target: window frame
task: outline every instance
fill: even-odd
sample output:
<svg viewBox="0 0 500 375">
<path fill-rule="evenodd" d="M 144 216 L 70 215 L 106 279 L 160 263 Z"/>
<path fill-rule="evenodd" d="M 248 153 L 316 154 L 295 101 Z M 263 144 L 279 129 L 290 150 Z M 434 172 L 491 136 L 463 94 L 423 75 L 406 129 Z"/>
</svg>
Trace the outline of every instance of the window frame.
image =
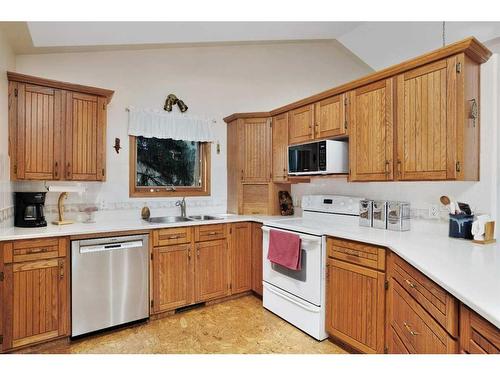
<svg viewBox="0 0 500 375">
<path fill-rule="evenodd" d="M 137 163 L 137 149 L 136 136 L 129 136 L 129 197 L 171 197 L 194 196 L 211 196 L 210 188 L 211 182 L 210 178 L 211 170 L 211 143 L 207 142 L 201 142 L 200 149 L 201 164 L 200 168 L 201 186 L 197 187 L 175 187 L 175 191 L 172 191 L 170 187 L 140 187 L 136 186 Z"/>
</svg>

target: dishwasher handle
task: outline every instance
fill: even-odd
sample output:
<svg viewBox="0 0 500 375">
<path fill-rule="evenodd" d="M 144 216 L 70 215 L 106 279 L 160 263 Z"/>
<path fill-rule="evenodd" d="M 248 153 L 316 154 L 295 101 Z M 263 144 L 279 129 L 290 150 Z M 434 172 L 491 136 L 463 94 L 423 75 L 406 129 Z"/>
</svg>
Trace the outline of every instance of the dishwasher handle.
<svg viewBox="0 0 500 375">
<path fill-rule="evenodd" d="M 79 251 L 81 254 L 88 253 L 102 252 L 109 251 L 127 249 L 135 248 L 139 248 L 143 247 L 143 240 L 138 240 L 136 241 L 132 241 L 116 243 L 111 243 L 95 245 L 82 246 Z"/>
</svg>

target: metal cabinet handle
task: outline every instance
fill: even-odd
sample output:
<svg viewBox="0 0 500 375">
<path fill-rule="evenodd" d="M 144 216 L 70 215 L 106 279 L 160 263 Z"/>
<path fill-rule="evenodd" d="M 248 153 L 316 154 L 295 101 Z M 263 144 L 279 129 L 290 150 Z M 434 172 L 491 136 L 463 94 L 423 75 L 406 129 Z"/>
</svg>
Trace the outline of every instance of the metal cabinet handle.
<svg viewBox="0 0 500 375">
<path fill-rule="evenodd" d="M 49 250 L 46 248 L 36 248 L 34 249 L 30 249 L 26 252 L 29 254 L 39 253 L 43 252 L 47 252 Z"/>
<path fill-rule="evenodd" d="M 67 163 L 66 174 L 68 178 L 71 176 L 71 166 L 70 162 Z"/>
<path fill-rule="evenodd" d="M 188 259 L 190 262 L 191 258 L 191 248 L 188 248 Z"/>
<path fill-rule="evenodd" d="M 403 322 L 403 324 L 408 331 L 412 336 L 416 336 L 419 335 L 419 332 L 413 331 L 409 325 L 405 322 Z"/>
<path fill-rule="evenodd" d="M 59 162 L 55 161 L 54 168 L 54 175 L 57 179 L 58 177 L 58 163 Z"/>
<path fill-rule="evenodd" d="M 389 170 L 390 162 L 391 161 L 387 160 L 385 162 L 385 174 L 387 179 L 388 177 L 388 176 L 390 172 Z"/>
<path fill-rule="evenodd" d="M 211 232 L 209 232 L 208 235 L 215 235 L 218 233 L 214 231 Z"/>
<path fill-rule="evenodd" d="M 181 237 L 179 235 L 175 235 L 173 236 L 169 236 L 168 239 L 177 239 Z"/>
<path fill-rule="evenodd" d="M 409 280 L 407 279 L 405 279 L 405 281 L 411 288 L 415 289 L 417 286 Z"/>
<path fill-rule="evenodd" d="M 477 126 L 476 125 L 476 121 L 479 115 L 478 105 L 476 99 L 470 99 L 472 100 L 468 100 L 471 102 L 470 117 L 473 121 L 473 127 Z"/>
<path fill-rule="evenodd" d="M 198 245 L 196 248 L 197 254 L 198 259 L 200 255 L 200 250 Z"/>
<path fill-rule="evenodd" d="M 59 278 L 62 279 L 64 278 L 64 265 L 63 261 L 59 261 Z"/>
<path fill-rule="evenodd" d="M 397 169 L 398 175 L 400 178 L 402 174 L 401 167 L 402 163 L 400 159 L 398 159 L 397 162 Z"/>
</svg>

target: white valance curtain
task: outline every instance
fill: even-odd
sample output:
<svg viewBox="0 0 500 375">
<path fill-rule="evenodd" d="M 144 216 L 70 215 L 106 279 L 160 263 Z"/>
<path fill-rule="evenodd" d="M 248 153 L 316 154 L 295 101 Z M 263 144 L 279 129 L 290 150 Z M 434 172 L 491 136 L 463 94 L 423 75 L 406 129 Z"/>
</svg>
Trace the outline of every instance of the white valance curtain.
<svg viewBox="0 0 500 375">
<path fill-rule="evenodd" d="M 154 138 L 180 140 L 202 142 L 211 142 L 215 141 L 214 126 L 215 125 L 213 120 L 203 118 L 182 113 L 176 113 L 147 109 L 139 109 L 132 107 L 128 107 L 129 119 L 128 134 L 134 136 L 142 136 L 148 138 Z"/>
</svg>

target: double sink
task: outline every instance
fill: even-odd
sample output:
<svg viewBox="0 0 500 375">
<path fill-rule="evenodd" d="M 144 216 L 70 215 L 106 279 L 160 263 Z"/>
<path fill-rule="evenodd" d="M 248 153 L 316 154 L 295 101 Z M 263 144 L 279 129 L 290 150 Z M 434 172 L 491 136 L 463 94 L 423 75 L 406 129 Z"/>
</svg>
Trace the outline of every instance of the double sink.
<svg viewBox="0 0 500 375">
<path fill-rule="evenodd" d="M 223 218 L 222 217 L 207 215 L 192 215 L 194 216 L 189 216 L 185 217 L 181 216 L 171 216 L 155 217 L 151 217 L 145 220 L 151 223 L 173 223 L 193 221 L 197 221 L 218 220 L 222 220 Z"/>
</svg>

